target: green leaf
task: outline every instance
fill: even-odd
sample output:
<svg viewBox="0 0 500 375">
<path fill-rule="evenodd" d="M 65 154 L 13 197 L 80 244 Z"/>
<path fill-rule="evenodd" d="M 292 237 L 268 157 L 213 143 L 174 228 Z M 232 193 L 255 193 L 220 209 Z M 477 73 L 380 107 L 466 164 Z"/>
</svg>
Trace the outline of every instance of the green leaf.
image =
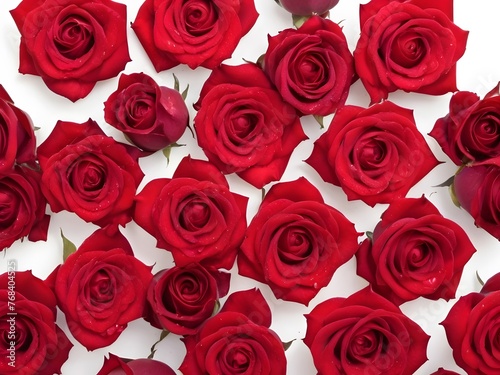
<svg viewBox="0 0 500 375">
<path fill-rule="evenodd" d="M 150 350 L 151 351 L 147 358 L 150 359 L 152 359 L 153 358 L 156 351 L 156 346 L 166 337 L 167 337 L 170 332 L 166 330 L 162 330 L 160 334 L 159 340 L 156 341 L 152 346 Z"/>
<path fill-rule="evenodd" d="M 299 28 L 310 18 L 310 16 L 306 16 L 296 15 L 292 14 L 292 18 L 294 26 L 298 29 Z"/>
<path fill-rule="evenodd" d="M 324 117 L 319 115 L 313 115 L 313 116 L 320 126 L 321 129 L 325 128 L 324 127 L 324 120 L 323 122 Z"/>
<path fill-rule="evenodd" d="M 282 343 L 285 351 L 288 350 L 291 345 L 295 340 L 296 339 L 294 339 L 290 341 L 285 343 L 285 342 Z"/>
<path fill-rule="evenodd" d="M 455 176 L 456 175 L 453 175 L 445 181 L 440 184 L 433 186 L 434 187 L 447 187 L 451 186 L 454 180 Z"/>
<path fill-rule="evenodd" d="M 370 241 L 373 241 L 373 232 L 369 231 L 366 231 L 365 234 Z"/>
<path fill-rule="evenodd" d="M 63 262 L 65 262 L 68 257 L 76 251 L 76 246 L 69 240 L 64 236 L 62 229 L 60 231 L 61 237 L 63 241 Z"/>
<path fill-rule="evenodd" d="M 185 88 L 181 94 L 182 97 L 184 101 L 186 100 L 188 93 L 189 87 L 189 83 L 186 88 Z"/>
<path fill-rule="evenodd" d="M 175 147 L 181 147 L 185 146 L 185 144 L 181 144 L 173 143 L 163 149 L 162 151 L 167 160 L 167 165 L 169 164 L 170 160 L 171 149 Z"/>
<path fill-rule="evenodd" d="M 484 282 L 479 275 L 478 271 L 476 269 L 476 277 L 478 281 L 481 285 L 482 286 L 484 286 L 485 283 Z"/>
<path fill-rule="evenodd" d="M 179 81 L 175 74 L 173 74 L 174 80 L 174 89 L 179 92 L 180 92 L 180 86 Z"/>
</svg>

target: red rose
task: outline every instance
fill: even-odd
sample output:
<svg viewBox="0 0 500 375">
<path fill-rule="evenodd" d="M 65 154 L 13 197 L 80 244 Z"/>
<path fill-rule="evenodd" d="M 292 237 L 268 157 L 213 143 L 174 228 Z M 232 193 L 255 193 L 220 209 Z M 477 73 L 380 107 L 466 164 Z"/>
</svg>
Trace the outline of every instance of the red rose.
<svg viewBox="0 0 500 375">
<path fill-rule="evenodd" d="M 339 107 L 343 106 L 347 98 L 350 86 L 354 78 L 354 68 L 353 59 L 348 47 L 346 39 L 340 26 L 330 20 L 317 16 L 313 16 L 297 29 L 288 29 L 281 31 L 278 35 L 268 38 L 269 45 L 265 55 L 263 69 L 277 88 L 284 100 L 290 104 L 302 114 L 309 114 L 326 116 L 335 112 Z"/>
<path fill-rule="evenodd" d="M 338 4 L 339 0 L 306 0 L 308 1 L 300 0 L 279 0 L 279 4 L 283 6 L 283 8 L 294 15 L 308 16 L 312 15 L 317 14 L 321 15 L 327 12 Z"/>
<path fill-rule="evenodd" d="M 36 142 L 33 125 L 28 115 L 14 105 L 12 100 L 1 84 L 0 87 L 0 120 L 2 135 L 2 145 L 0 148 L 0 173 L 4 173 L 12 169 L 15 164 L 30 164 L 34 167 Z"/>
<path fill-rule="evenodd" d="M 349 375 L 379 374 L 394 375 L 413 375 L 418 368 L 427 360 L 426 353 L 429 336 L 414 322 L 405 316 L 398 307 L 382 297 L 372 292 L 368 287 L 345 298 L 333 298 L 326 300 L 318 305 L 307 316 L 307 329 L 304 341 L 311 351 L 318 375 L 342 374 Z"/>
<path fill-rule="evenodd" d="M 157 273 L 149 286 L 147 296 L 147 306 L 145 318 L 154 326 L 172 333 L 182 335 L 194 334 L 202 323 L 213 315 L 220 297 L 224 297 L 228 292 L 229 288 L 230 274 L 211 269 L 207 269 L 195 262 L 182 267 L 176 266 Z"/>
<path fill-rule="evenodd" d="M 132 142 L 143 150 L 152 151 L 157 151 L 177 141 L 183 134 L 188 124 L 189 116 L 188 110 L 181 95 L 178 91 L 157 84 L 152 78 L 142 73 L 134 73 L 129 75 L 123 74 L 120 77 L 117 90 L 111 94 L 105 103 L 104 114 L 106 122 L 123 132 Z"/>
<path fill-rule="evenodd" d="M 367 109 L 355 106 L 346 106 L 339 110 L 333 119 L 327 131 L 316 141 L 311 156 L 305 161 L 316 170 L 325 181 L 341 187 L 347 195 L 349 200 L 359 199 L 371 206 L 380 203 L 389 203 L 395 199 L 404 197 L 413 186 L 439 163 L 436 159 L 416 126 L 412 111 L 387 101 L 372 106 Z"/>
<path fill-rule="evenodd" d="M 500 104 L 499 85 L 498 85 L 481 100 L 476 94 L 465 91 L 454 94 L 450 101 L 449 112 L 445 117 L 438 119 L 429 135 L 435 138 L 443 150 L 452 160 L 455 164 L 460 165 L 473 161 L 479 161 L 500 156 Z"/>
<path fill-rule="evenodd" d="M 72 345 L 63 331 L 55 324 L 56 318 L 56 299 L 52 291 L 47 287 L 43 281 L 32 275 L 31 271 L 18 272 L 8 271 L 0 276 L 0 330 L 2 334 L 0 342 L 0 373 L 4 375 L 47 375 L 60 374 L 62 365 L 66 362 Z"/>
<path fill-rule="evenodd" d="M 132 204 L 138 187 L 144 175 L 137 161 L 139 153 L 131 147 L 117 142 L 111 137 L 107 137 L 93 120 L 89 119 L 86 123 L 78 124 L 70 122 L 58 121 L 51 134 L 38 148 L 38 156 L 42 170 L 42 190 L 53 212 L 65 210 L 75 213 L 84 220 L 102 226 L 114 223 L 123 225 L 131 220 Z"/>
<path fill-rule="evenodd" d="M 145 0 L 138 13 L 132 27 L 153 64 L 157 72 L 169 69 L 179 64 L 186 64 L 192 69 L 201 66 L 210 69 L 214 69 L 224 60 L 230 57 L 242 37 L 247 34 L 254 24 L 258 16 L 253 0 L 192 0 L 188 1 L 176 0 Z"/>
<path fill-rule="evenodd" d="M 439 369 L 431 374 L 432 375 L 459 375 L 459 374 L 453 371 L 446 370 L 442 368 L 439 368 Z"/>
<path fill-rule="evenodd" d="M 456 223 L 443 217 L 432 203 L 423 196 L 418 199 L 406 198 L 395 200 L 382 215 L 381 220 L 376 226 L 372 236 L 364 241 L 356 254 L 358 275 L 364 277 L 372 286 L 373 290 L 398 305 L 421 296 L 435 300 L 441 298 L 448 300 L 454 297 L 465 265 L 476 250 L 463 229 Z"/>
<path fill-rule="evenodd" d="M 68 327 L 75 339 L 89 350 L 93 350 L 112 344 L 126 327 L 129 322 L 143 316 L 146 300 L 146 292 L 152 277 L 151 268 L 135 258 L 129 243 L 116 227 L 105 227 L 97 230 L 81 244 L 77 251 L 70 255 L 62 265 L 58 266 L 48 278 L 47 282 L 55 292 L 58 306 L 65 315 Z"/>
<path fill-rule="evenodd" d="M 181 266 L 196 262 L 209 267 L 230 269 L 236 257 L 237 249 L 241 243 L 246 227 L 246 208 L 248 198 L 230 192 L 228 183 L 222 174 L 210 163 L 185 157 L 180 163 L 172 178 L 155 179 L 148 183 L 136 197 L 134 219 L 136 223 L 156 238 L 158 247 L 171 251 L 176 265 Z"/>
<path fill-rule="evenodd" d="M 283 345 L 276 333 L 269 329 L 271 322 L 271 312 L 265 300 L 260 292 L 255 290 L 236 292 L 229 296 L 221 311 L 205 323 L 196 335 L 183 338 L 187 352 L 183 362 L 179 368 L 183 375 L 194 375 L 215 374 L 222 375 L 245 374 L 278 375 L 286 375 L 286 359 Z"/>
<path fill-rule="evenodd" d="M 17 240 L 27 236 L 30 241 L 46 240 L 50 217 L 45 212 L 47 202 L 41 191 L 40 184 L 41 174 L 27 167 L 22 166 L 17 166 L 8 173 L 4 175 L 0 175 L 0 203 L 1 207 L 0 224 L 0 250 L 11 246 Z"/>
<path fill-rule="evenodd" d="M 356 70 L 373 103 L 378 102 L 388 97 L 388 93 L 400 89 L 409 92 L 416 92 L 433 95 L 456 91 L 456 81 L 455 64 L 465 51 L 468 32 L 462 30 L 452 22 L 453 14 L 453 0 L 445 0 L 430 2 L 419 0 L 373 0 L 368 3 L 360 6 L 360 16 L 361 34 L 354 53 Z"/>
<path fill-rule="evenodd" d="M 199 145 L 204 151 L 210 161 L 225 174 L 236 173 L 243 179 L 259 189 L 266 184 L 280 179 L 288 163 L 291 153 L 301 141 L 307 139 L 295 110 L 289 105 L 285 103 L 261 69 L 252 63 L 236 66 L 223 65 L 213 71 L 203 86 L 198 101 L 195 105 L 198 112 L 194 120 L 194 124 Z"/>
<path fill-rule="evenodd" d="M 462 297 L 453 305 L 444 321 L 441 323 L 444 327 L 448 341 L 453 351 L 453 356 L 457 364 L 466 371 L 468 375 L 490 375 L 497 374 L 500 367 L 500 359 L 498 355 L 500 345 L 498 340 L 500 321 L 500 274 L 496 274 L 486 282 L 479 293 L 470 293 Z"/>
<path fill-rule="evenodd" d="M 145 358 L 130 360 L 120 358 L 110 353 L 109 359 L 105 358 L 103 366 L 97 374 L 98 375 L 147 375 L 176 375 L 175 371 L 167 365 L 159 361 L 152 359 L 145 359 Z"/>
<path fill-rule="evenodd" d="M 21 34 L 19 71 L 24 74 L 39 75 L 50 90 L 73 101 L 85 97 L 93 88 L 98 81 L 115 77 L 131 59 L 128 52 L 126 25 L 126 5 L 108 0 L 23 0 L 11 14 Z"/>
<path fill-rule="evenodd" d="M 258 212 L 248 227 L 238 258 L 238 268 L 240 274 L 268 284 L 277 298 L 307 304 L 322 288 L 328 285 L 335 271 L 353 256 L 358 247 L 357 240 L 359 235 L 350 221 L 340 212 L 324 203 L 321 193 L 303 177 L 295 181 L 273 185 L 262 202 Z"/>
</svg>

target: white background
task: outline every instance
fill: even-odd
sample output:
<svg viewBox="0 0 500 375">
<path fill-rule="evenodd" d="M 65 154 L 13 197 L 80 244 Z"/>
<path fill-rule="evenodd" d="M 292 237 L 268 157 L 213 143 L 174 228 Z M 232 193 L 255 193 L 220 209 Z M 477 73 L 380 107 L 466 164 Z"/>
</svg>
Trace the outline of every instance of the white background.
<svg viewBox="0 0 500 375">
<path fill-rule="evenodd" d="M 18 107 L 28 112 L 38 130 L 36 134 L 39 145 L 48 136 L 57 120 L 84 122 L 90 117 L 98 122 L 107 134 L 124 141 L 122 135 L 103 121 L 103 103 L 117 87 L 118 78 L 100 82 L 87 97 L 74 103 L 48 90 L 39 77 L 18 74 L 19 33 L 8 11 L 18 6 L 19 0 L 1 0 L 0 5 L 0 82 L 8 92 Z M 458 289 L 457 296 L 480 290 L 480 285 L 476 278 L 476 271 L 485 280 L 500 271 L 500 246 L 498 241 L 481 229 L 476 228 L 471 217 L 464 211 L 454 206 L 446 188 L 436 186 L 455 173 L 456 167 L 443 153 L 435 141 L 427 135 L 436 119 L 447 114 L 450 94 L 437 97 L 399 92 L 390 95 L 389 99 L 402 106 L 414 109 L 417 125 L 441 163 L 408 193 L 409 197 L 420 197 L 423 193 L 436 205 L 444 216 L 454 220 L 464 228 L 478 250 L 466 266 Z M 473 3 L 465 0 L 455 0 L 455 23 L 463 29 L 470 31 L 466 54 L 458 63 L 458 89 L 476 92 L 481 97 L 493 88 L 500 79 L 500 49 L 498 43 L 500 31 L 497 25 L 500 3 L 495 0 L 484 0 Z M 295 303 L 276 300 L 267 286 L 237 275 L 236 266 L 232 270 L 231 291 L 259 286 L 273 311 L 272 327 L 284 342 L 296 339 L 286 353 L 288 361 L 288 375 L 312 375 L 316 373 L 308 350 L 301 340 L 305 336 L 306 326 L 304 315 L 323 300 L 335 296 L 347 296 L 365 286 L 367 282 L 355 275 L 355 260 L 352 259 L 337 271 L 328 287 L 321 290 L 308 307 Z M 44 280 L 62 260 L 62 243 L 59 233 L 62 228 L 66 237 L 78 245 L 98 227 L 84 222 L 71 213 L 62 212 L 52 215 L 47 242 L 18 241 L 0 255 L 0 273 L 6 271 L 8 259 L 17 259 L 19 270 L 33 270 L 34 275 Z M 340 188 L 323 182 L 314 170 L 302 161 L 310 155 L 314 141 L 324 132 L 312 118 L 304 117 L 302 122 L 309 139 L 298 146 L 281 181 L 289 181 L 304 176 L 320 189 L 327 203 L 343 212 L 356 226 L 359 232 L 372 231 L 387 205 L 378 205 L 372 208 L 359 201 L 347 202 L 345 195 Z M 67 333 L 74 346 L 62 370 L 63 375 L 96 374 L 108 352 L 130 358 L 147 357 L 151 347 L 161 332 L 142 320 L 132 322 L 115 343 L 109 347 L 89 352 L 72 338 L 67 329 L 63 314 L 58 311 L 58 323 Z M 464 374 L 454 363 L 443 329 L 439 324 L 444 319 L 455 300 L 447 302 L 419 299 L 402 305 L 402 310 L 432 336 L 428 348 L 429 361 L 420 368 L 417 374 L 429 374 L 441 366 Z M 228 64 L 237 65 L 246 60 L 255 61 L 267 49 L 267 34 L 275 35 L 278 31 L 292 26 L 290 15 L 271 0 L 255 0 L 260 17 L 251 32 L 243 38 Z M 199 67 L 194 71 L 182 66 L 157 74 L 132 30 L 128 27 L 128 40 L 132 61 L 126 66 L 125 73 L 142 72 L 149 74 L 161 85 L 173 87 L 173 72 L 181 81 L 181 88 L 190 85 L 187 103 L 192 119 L 196 113 L 191 106 L 198 98 L 200 88 L 210 71 Z M 170 177 L 180 159 L 188 154 L 205 160 L 204 154 L 187 130 L 180 141 L 185 147 L 173 149 L 169 165 L 161 152 L 140 161 L 146 176 L 139 189 L 149 180 L 159 177 Z M 133 223 L 129 223 L 123 232 L 131 243 L 138 258 L 147 264 L 154 264 L 154 272 L 172 265 L 172 258 L 167 251 L 155 248 L 155 239 Z M 343 0 L 331 13 L 331 19 L 342 24 L 352 52 L 359 34 L 358 10 L 360 1 Z M 178 336 L 171 334 L 157 346 L 156 358 L 177 369 L 184 356 L 184 347 Z M 228 179 L 232 190 L 250 198 L 247 216 L 249 222 L 257 210 L 262 193 L 232 174 Z M 359 81 L 352 86 L 347 103 L 363 106 L 370 104 L 368 96 Z M 128 0 L 128 23 L 132 22 L 142 1 Z M 325 119 L 325 124 L 329 124 L 331 116 Z"/>
</svg>

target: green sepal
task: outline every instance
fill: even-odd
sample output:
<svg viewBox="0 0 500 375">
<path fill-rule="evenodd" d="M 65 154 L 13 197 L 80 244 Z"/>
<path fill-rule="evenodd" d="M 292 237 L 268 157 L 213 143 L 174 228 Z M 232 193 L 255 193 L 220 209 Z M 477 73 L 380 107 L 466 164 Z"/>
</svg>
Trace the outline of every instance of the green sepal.
<svg viewBox="0 0 500 375">
<path fill-rule="evenodd" d="M 68 239 L 64 236 L 62 229 L 60 229 L 60 234 L 63 241 L 63 262 L 65 262 L 68 257 L 76 251 L 76 246 Z"/>
</svg>

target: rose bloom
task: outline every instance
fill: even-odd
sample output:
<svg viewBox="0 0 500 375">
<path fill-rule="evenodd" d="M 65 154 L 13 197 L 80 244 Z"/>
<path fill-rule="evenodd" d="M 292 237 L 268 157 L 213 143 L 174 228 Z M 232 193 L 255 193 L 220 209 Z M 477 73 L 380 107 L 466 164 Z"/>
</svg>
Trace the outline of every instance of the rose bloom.
<svg viewBox="0 0 500 375">
<path fill-rule="evenodd" d="M 150 77 L 143 73 L 134 73 L 129 75 L 123 74 L 120 77 L 117 90 L 111 94 L 105 103 L 104 114 L 106 122 L 124 133 L 131 142 L 142 149 L 148 151 L 157 151 L 177 141 L 183 134 L 188 124 L 189 114 L 185 103 L 180 93 L 173 89 L 159 85 Z"/>
<path fill-rule="evenodd" d="M 266 184 L 280 179 L 288 163 L 291 154 L 297 145 L 307 138 L 302 129 L 299 118 L 293 108 L 284 102 L 262 70 L 256 65 L 248 63 L 236 66 L 223 65 L 213 71 L 203 86 L 198 101 L 195 106 L 198 112 L 193 120 L 199 145 L 204 151 L 208 159 L 225 174 L 236 173 L 244 180 L 260 189 Z"/>
<path fill-rule="evenodd" d="M 344 104 L 347 98 L 350 86 L 354 79 L 354 68 L 353 59 L 348 47 L 346 39 L 339 25 L 327 19 L 317 16 L 313 16 L 297 29 L 286 29 L 273 36 L 268 38 L 269 45 L 265 54 L 263 68 L 266 73 L 277 88 L 284 100 L 297 109 L 300 114 L 309 114 L 326 116 L 333 113 Z"/>
<path fill-rule="evenodd" d="M 353 256 L 358 246 L 357 239 L 359 235 L 350 221 L 340 212 L 324 203 L 321 193 L 307 180 L 302 177 L 292 182 L 284 182 L 273 185 L 266 195 L 248 228 L 238 256 L 238 268 L 240 274 L 268 284 L 277 298 L 307 304 L 322 288 L 328 285 L 335 271 Z"/>
<path fill-rule="evenodd" d="M 188 1 L 176 0 L 145 0 L 139 10 L 132 27 L 155 68 L 157 72 L 169 69 L 179 64 L 186 64 L 192 69 L 201 66 L 210 69 L 214 69 L 224 60 L 230 57 L 242 37 L 247 34 L 254 24 L 258 16 L 253 0 L 192 0 Z"/>
<path fill-rule="evenodd" d="M 423 196 L 417 199 L 405 198 L 395 200 L 382 215 L 381 220 L 376 226 L 371 238 L 367 238 L 360 246 L 356 254 L 358 274 L 370 282 L 374 291 L 398 305 L 421 296 L 435 300 L 441 298 L 448 300 L 454 297 L 465 265 L 476 250 L 463 229 L 456 223 L 443 217 L 432 203 Z"/>
<path fill-rule="evenodd" d="M 460 165 L 473 161 L 479 162 L 491 158 L 500 157 L 500 104 L 499 85 L 498 85 L 482 99 L 472 92 L 462 91 L 455 93 L 450 100 L 449 112 L 445 117 L 438 119 L 429 135 L 435 138 L 443 150 L 455 164 Z"/>
<path fill-rule="evenodd" d="M 117 339 L 130 322 L 143 316 L 146 300 L 146 291 L 152 278 L 151 267 L 144 264 L 135 257 L 128 241 L 115 226 L 98 229 L 82 243 L 76 251 L 67 257 L 66 261 L 55 269 L 49 276 L 46 281 L 55 293 L 58 306 L 64 314 L 70 331 L 76 340 L 89 350 L 93 350 L 110 345 Z"/>
<path fill-rule="evenodd" d="M 453 0 L 444 0 L 432 2 L 425 2 L 418 0 L 373 0 L 368 3 L 360 6 L 360 16 L 361 34 L 354 53 L 356 71 L 370 96 L 372 104 L 388 98 L 388 93 L 399 89 L 409 92 L 415 92 L 433 95 L 438 95 L 456 91 L 456 63 L 465 52 L 468 32 L 462 30 L 452 22 L 453 12 Z"/>
<path fill-rule="evenodd" d="M 283 8 L 294 15 L 307 16 L 317 14 L 321 15 L 327 12 L 338 4 L 339 0 L 279 0 L 279 4 L 283 6 Z"/>
<path fill-rule="evenodd" d="M 96 375 L 146 375 L 144 374 L 153 375 L 176 375 L 175 371 L 165 363 L 152 359 L 145 359 L 145 358 L 130 360 L 123 359 L 110 353 L 109 358 L 105 358 L 103 366 Z"/>
<path fill-rule="evenodd" d="M 411 110 L 397 106 L 391 102 L 387 101 L 365 109 L 355 106 L 345 106 L 336 113 L 328 129 L 314 144 L 313 150 L 306 162 L 314 168 L 325 181 L 341 187 L 349 200 L 359 199 L 371 206 L 380 203 L 388 203 L 407 194 L 409 190 L 439 163 L 436 159 L 423 137 L 418 130 Z"/>
<path fill-rule="evenodd" d="M 457 365 L 464 369 L 468 375 L 489 375 L 498 374 L 500 366 L 500 358 L 498 354 L 500 350 L 500 345 L 498 341 L 500 321 L 500 274 L 496 274 L 486 282 L 479 293 L 473 292 L 461 297 L 451 308 L 445 320 L 441 323 L 444 327 L 448 341 L 453 351 L 453 356 Z"/>
<path fill-rule="evenodd" d="M 196 333 L 199 326 L 207 319 L 212 316 L 217 307 L 218 299 L 225 296 L 229 290 L 230 274 L 213 269 L 208 269 L 195 262 L 182 267 L 177 266 L 157 272 L 148 288 L 145 319 L 158 328 L 180 335 L 188 335 Z"/>
<path fill-rule="evenodd" d="M 0 275 L 0 338 L 0 374 L 5 375 L 52 375 L 61 373 L 61 366 L 68 360 L 69 352 L 73 345 L 62 330 L 55 324 L 56 318 L 56 299 L 52 291 L 44 283 L 29 271 L 17 272 L 9 271 Z M 16 315 L 11 315 L 14 310 Z"/>
<path fill-rule="evenodd" d="M 26 113 L 15 106 L 12 100 L 4 88 L 0 84 L 0 128 L 2 132 L 2 144 L 0 147 L 0 173 L 4 173 L 12 169 L 15 164 L 27 164 L 36 168 L 35 159 L 35 155 L 36 141 L 32 121 Z"/>
<path fill-rule="evenodd" d="M 376 294 L 367 287 L 346 298 L 331 298 L 322 302 L 306 315 L 307 323 L 307 329 L 304 342 L 310 349 L 318 375 L 342 374 L 347 375 L 383 374 L 392 375 L 413 375 L 418 368 L 427 360 L 426 353 L 429 336 L 414 322 L 404 315 L 398 307 L 382 297 Z"/>
<path fill-rule="evenodd" d="M 429 375 L 459 375 L 459 374 L 453 371 L 442 369 L 444 368 L 439 368 L 439 369 L 431 374 Z"/>
<path fill-rule="evenodd" d="M 193 159 L 188 156 L 180 162 L 172 178 L 161 178 L 150 181 L 136 197 L 133 217 L 136 223 L 157 239 L 157 247 L 171 251 L 176 265 L 181 266 L 196 262 L 208 267 L 231 269 L 234 262 L 238 248 L 242 241 L 246 227 L 246 210 L 248 198 L 232 193 L 224 176 L 209 162 Z"/>
<path fill-rule="evenodd" d="M 107 0 L 23 0 L 11 14 L 21 34 L 19 73 L 40 76 L 50 90 L 73 101 L 85 97 L 93 88 L 97 81 L 108 79 L 116 76 L 130 60 L 127 43 L 126 22 L 126 5 Z"/>
<path fill-rule="evenodd" d="M 53 212 L 65 210 L 73 212 L 86 221 L 102 226 L 115 223 L 124 225 L 131 220 L 132 207 L 137 188 L 144 175 L 138 163 L 139 151 L 130 146 L 116 142 L 113 138 L 106 136 L 94 120 L 89 119 L 87 122 L 80 124 L 62 121 L 58 121 L 50 135 L 38 148 L 38 156 L 42 172 L 42 190 Z"/>
<path fill-rule="evenodd" d="M 200 329 L 196 335 L 188 336 L 183 339 L 186 347 L 186 355 L 180 367 L 180 371 L 185 375 L 192 375 L 215 374 L 222 375 L 245 374 L 286 375 L 286 359 L 283 344 L 275 332 L 269 329 L 271 322 L 271 311 L 260 291 L 253 289 L 233 293 L 229 296 L 220 312 L 208 320 Z"/>
</svg>

